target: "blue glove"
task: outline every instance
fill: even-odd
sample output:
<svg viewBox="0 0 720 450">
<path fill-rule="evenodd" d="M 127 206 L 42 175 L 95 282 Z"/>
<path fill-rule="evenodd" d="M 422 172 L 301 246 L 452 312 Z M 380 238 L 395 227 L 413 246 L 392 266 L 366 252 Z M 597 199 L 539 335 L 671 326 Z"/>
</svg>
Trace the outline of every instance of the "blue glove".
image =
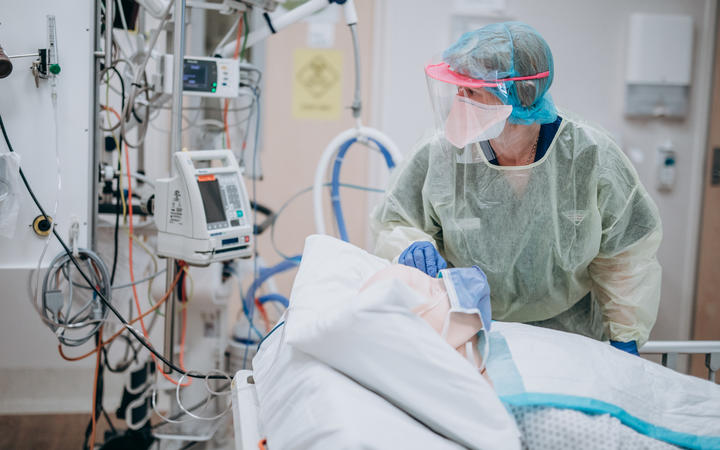
<svg viewBox="0 0 720 450">
<path fill-rule="evenodd" d="M 401 264 L 416 268 L 422 271 L 432 277 L 436 277 L 439 270 L 447 268 L 447 263 L 438 252 L 436 248 L 428 241 L 413 242 L 409 247 L 402 252 L 398 261 Z"/>
<path fill-rule="evenodd" d="M 637 341 L 623 342 L 615 341 L 611 340 L 610 343 L 612 346 L 618 349 L 634 355 L 639 356 L 637 345 Z"/>
</svg>

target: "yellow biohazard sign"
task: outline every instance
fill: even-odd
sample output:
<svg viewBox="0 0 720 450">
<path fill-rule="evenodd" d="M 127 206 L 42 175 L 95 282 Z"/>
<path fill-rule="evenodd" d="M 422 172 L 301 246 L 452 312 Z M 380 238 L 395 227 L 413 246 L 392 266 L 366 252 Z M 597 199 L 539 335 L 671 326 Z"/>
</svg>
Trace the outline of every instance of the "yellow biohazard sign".
<svg viewBox="0 0 720 450">
<path fill-rule="evenodd" d="M 342 53 L 337 50 L 303 48 L 295 50 L 294 58 L 293 83 L 293 117 L 304 119 L 319 119 L 332 120 L 339 119 L 341 109 Z"/>
</svg>

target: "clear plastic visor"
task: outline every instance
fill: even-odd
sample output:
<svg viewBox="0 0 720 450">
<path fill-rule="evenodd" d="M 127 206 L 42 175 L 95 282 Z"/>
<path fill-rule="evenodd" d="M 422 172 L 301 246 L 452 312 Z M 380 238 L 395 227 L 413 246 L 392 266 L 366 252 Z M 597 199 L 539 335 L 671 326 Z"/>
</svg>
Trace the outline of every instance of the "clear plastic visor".
<svg viewBox="0 0 720 450">
<path fill-rule="evenodd" d="M 483 87 L 471 87 L 454 84 L 434 77 L 432 73 L 426 70 L 426 79 L 434 116 L 435 131 L 437 136 L 442 138 L 452 147 L 462 149 L 470 145 L 496 138 L 502 133 L 508 118 L 512 112 L 512 106 L 506 104 L 492 92 Z M 492 89 L 501 89 L 498 84 L 494 84 Z"/>
</svg>

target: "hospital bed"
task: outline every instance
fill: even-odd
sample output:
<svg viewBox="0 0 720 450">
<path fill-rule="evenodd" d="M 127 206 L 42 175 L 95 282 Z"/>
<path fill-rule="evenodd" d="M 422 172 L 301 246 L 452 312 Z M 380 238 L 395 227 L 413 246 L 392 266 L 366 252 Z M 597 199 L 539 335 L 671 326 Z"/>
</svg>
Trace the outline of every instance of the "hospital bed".
<svg viewBox="0 0 720 450">
<path fill-rule="evenodd" d="M 232 403 L 236 450 L 253 450 L 262 449 L 263 436 L 261 435 L 258 415 L 259 411 L 259 404 L 254 382 L 252 371 L 246 370 L 240 370 L 235 375 L 232 386 Z M 679 355 L 704 355 L 707 372 L 707 379 L 714 382 L 720 366 L 720 341 L 649 341 L 640 350 L 641 355 L 661 355 L 661 365 L 677 371 Z"/>
<path fill-rule="evenodd" d="M 660 355 L 661 364 L 643 360 L 583 336 L 520 324 L 493 322 L 491 331 L 482 334 L 490 353 L 482 352 L 491 385 L 458 352 L 447 352 L 447 343 L 411 309 L 427 300 L 399 280 L 385 280 L 362 290 L 367 280 L 389 263 L 346 243 L 322 236 L 310 236 L 291 293 L 290 308 L 263 343 L 253 361 L 253 371 L 240 370 L 231 384 L 236 448 L 246 450 L 265 448 L 259 443 L 270 434 L 269 450 L 292 448 L 394 448 L 504 448 L 502 442 L 519 449 L 518 434 L 510 409 L 529 407 L 569 412 L 584 417 L 608 417 L 652 440 L 693 448 L 720 448 L 720 388 L 698 378 L 680 374 L 680 355 L 704 355 L 709 380 L 714 381 L 720 366 L 720 341 L 659 341 L 646 343 L 640 350 L 643 356 Z"/>
</svg>

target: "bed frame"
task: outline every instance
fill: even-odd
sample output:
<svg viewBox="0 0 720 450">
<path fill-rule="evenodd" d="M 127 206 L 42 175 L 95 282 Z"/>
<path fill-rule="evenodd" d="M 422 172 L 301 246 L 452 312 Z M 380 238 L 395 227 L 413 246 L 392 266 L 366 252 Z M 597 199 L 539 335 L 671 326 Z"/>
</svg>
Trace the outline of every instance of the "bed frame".
<svg viewBox="0 0 720 450">
<path fill-rule="evenodd" d="M 677 370 L 678 355 L 690 355 L 705 354 L 705 365 L 708 370 L 707 379 L 713 382 L 716 382 L 716 374 L 720 367 L 720 341 L 649 341 L 644 346 L 639 349 L 640 354 L 645 355 L 658 354 L 662 355 L 662 365 L 671 369 Z"/>
<path fill-rule="evenodd" d="M 232 398 L 233 420 L 235 436 L 235 446 L 236 450 L 255 450 L 259 449 L 259 443 L 261 439 L 258 420 L 259 414 L 259 404 L 253 377 L 251 370 L 240 370 L 235 375 L 232 382 Z"/>
</svg>

